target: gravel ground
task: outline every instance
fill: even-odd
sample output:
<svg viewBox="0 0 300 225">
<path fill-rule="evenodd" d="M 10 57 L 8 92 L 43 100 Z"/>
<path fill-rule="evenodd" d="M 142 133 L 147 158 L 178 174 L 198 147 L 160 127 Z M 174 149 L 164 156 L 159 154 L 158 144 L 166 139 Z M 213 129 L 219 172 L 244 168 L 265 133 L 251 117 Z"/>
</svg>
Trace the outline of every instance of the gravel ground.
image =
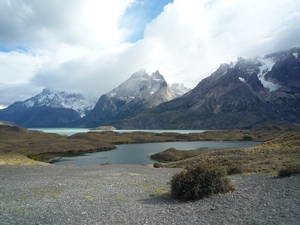
<svg viewBox="0 0 300 225">
<path fill-rule="evenodd" d="M 123 224 L 232 224 L 300 224 L 300 175 L 283 178 L 274 178 L 259 174 L 253 175 L 231 176 L 231 179 L 236 180 L 238 187 L 236 192 L 216 195 L 199 201 L 182 202 L 168 198 L 164 193 L 169 187 L 167 183 L 178 169 L 156 169 L 140 165 L 110 165 L 106 166 L 74 167 L 70 166 L 0 166 L 0 225 L 23 224 Z"/>
</svg>

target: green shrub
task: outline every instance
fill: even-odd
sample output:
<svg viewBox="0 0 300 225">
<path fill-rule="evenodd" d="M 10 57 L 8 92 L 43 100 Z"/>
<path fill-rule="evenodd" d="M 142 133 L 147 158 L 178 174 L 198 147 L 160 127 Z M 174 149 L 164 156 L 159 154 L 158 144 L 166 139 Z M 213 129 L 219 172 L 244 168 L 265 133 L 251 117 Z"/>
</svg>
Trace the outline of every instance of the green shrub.
<svg viewBox="0 0 300 225">
<path fill-rule="evenodd" d="M 230 185 L 230 180 L 226 176 L 226 169 L 222 168 L 215 165 L 196 165 L 198 166 L 188 168 L 180 173 L 174 175 L 171 180 L 170 185 L 171 183 L 171 197 L 178 199 L 185 200 L 196 200 L 208 197 L 213 194 L 219 193 L 223 193 L 234 190 Z"/>
<path fill-rule="evenodd" d="M 299 174 L 300 172 L 300 164 L 298 165 L 291 165 L 282 169 L 278 171 L 278 176 L 279 178 L 284 177 L 290 176 L 294 174 Z"/>
</svg>

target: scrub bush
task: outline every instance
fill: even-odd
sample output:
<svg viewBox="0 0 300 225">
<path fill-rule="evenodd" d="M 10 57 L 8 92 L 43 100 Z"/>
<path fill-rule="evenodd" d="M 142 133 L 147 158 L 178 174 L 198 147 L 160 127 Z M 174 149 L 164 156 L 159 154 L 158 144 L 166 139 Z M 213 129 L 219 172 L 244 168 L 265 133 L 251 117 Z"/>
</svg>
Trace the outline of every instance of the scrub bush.
<svg viewBox="0 0 300 225">
<path fill-rule="evenodd" d="M 213 194 L 219 193 L 223 193 L 234 190 L 230 185 L 230 180 L 226 176 L 226 171 L 225 169 L 215 165 L 197 165 L 193 167 L 190 167 L 183 171 L 174 175 L 171 180 L 170 185 L 171 183 L 171 197 L 176 199 L 187 200 L 196 200 L 208 197 Z"/>
<path fill-rule="evenodd" d="M 285 177 L 290 176 L 294 174 L 299 174 L 300 172 L 300 164 L 295 164 L 297 165 L 291 165 L 282 169 L 278 171 L 278 176 L 276 177 L 282 178 L 280 177 Z"/>
</svg>

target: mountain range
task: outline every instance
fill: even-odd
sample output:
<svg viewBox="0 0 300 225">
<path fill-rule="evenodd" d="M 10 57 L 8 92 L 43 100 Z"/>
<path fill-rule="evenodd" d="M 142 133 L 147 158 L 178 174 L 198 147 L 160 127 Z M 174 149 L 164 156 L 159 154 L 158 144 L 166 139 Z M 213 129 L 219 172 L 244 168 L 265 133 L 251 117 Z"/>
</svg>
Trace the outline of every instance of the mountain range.
<svg viewBox="0 0 300 225">
<path fill-rule="evenodd" d="M 117 118 L 125 114 L 132 116 L 136 112 L 159 105 L 163 102 L 168 101 L 182 95 L 190 90 L 182 84 L 172 84 L 168 86 L 163 76 L 157 71 L 150 76 L 142 69 L 135 73 L 127 80 L 114 89 L 100 97 L 99 102 L 89 99 L 78 93 L 68 93 L 64 91 L 60 91 L 45 89 L 39 94 L 22 102 L 16 102 L 4 109 L 0 110 L 0 120 L 7 121 L 11 121 L 25 127 L 44 127 L 89 126 L 93 127 L 96 124 L 105 123 L 110 120 L 114 121 Z"/>
<path fill-rule="evenodd" d="M 94 127 L 106 125 L 114 126 L 119 129 L 245 129 L 249 129 L 270 124 L 300 124 L 300 46 L 289 50 L 273 53 L 265 56 L 248 59 L 240 57 L 229 63 L 221 64 L 218 69 L 208 77 L 199 82 L 195 89 L 188 89 L 182 84 L 176 84 L 168 85 L 158 70 L 150 75 L 143 69 L 131 75 L 131 77 L 117 87 L 100 97 L 97 103 L 89 100 L 80 94 L 72 94 L 44 89 L 42 93 L 23 102 L 16 102 L 5 109 L 0 110 L 0 120 L 10 121 L 26 127 Z"/>
<path fill-rule="evenodd" d="M 231 129 L 249 129 L 269 124 L 300 124 L 300 47 L 267 55 L 263 57 L 257 57 L 253 59 L 248 59 L 240 58 L 228 64 L 221 64 L 219 68 L 208 77 L 204 79 L 193 89 L 184 95 L 171 101 L 162 104 L 156 107 L 147 110 L 137 115 L 112 124 L 114 126 L 120 129 Z"/>
</svg>

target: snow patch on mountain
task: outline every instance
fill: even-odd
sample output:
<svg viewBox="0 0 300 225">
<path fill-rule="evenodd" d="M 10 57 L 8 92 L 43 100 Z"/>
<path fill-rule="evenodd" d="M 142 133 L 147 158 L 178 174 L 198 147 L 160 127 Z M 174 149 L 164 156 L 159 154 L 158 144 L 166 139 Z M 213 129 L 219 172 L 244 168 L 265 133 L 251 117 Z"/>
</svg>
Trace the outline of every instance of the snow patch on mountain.
<svg viewBox="0 0 300 225">
<path fill-rule="evenodd" d="M 76 111 L 81 117 L 85 116 L 88 111 L 92 110 L 95 105 L 95 101 L 88 99 L 81 94 L 76 93 L 72 93 L 72 94 L 62 91 L 57 91 L 48 89 L 44 89 L 41 93 L 23 102 L 24 106 L 28 108 L 46 106 L 54 108 L 70 108 Z"/>
<path fill-rule="evenodd" d="M 111 91 L 106 94 L 107 96 L 112 98 L 112 97 L 116 96 L 117 93 L 113 91 Z"/>
<path fill-rule="evenodd" d="M 235 59 L 231 61 L 229 65 L 229 68 L 235 68 L 236 65 L 238 61 L 238 59 Z"/>
<path fill-rule="evenodd" d="M 268 81 L 265 79 L 265 75 L 271 70 L 273 66 L 276 62 L 276 60 L 272 58 L 261 58 L 257 59 L 259 60 L 262 65 L 262 66 L 259 67 L 260 71 L 257 76 L 258 76 L 258 78 L 261 82 L 264 87 L 268 89 L 272 92 L 272 91 L 276 91 L 280 86 L 271 82 L 272 81 Z"/>
<path fill-rule="evenodd" d="M 245 78 L 241 77 L 238 77 L 241 82 L 246 82 Z"/>
</svg>

